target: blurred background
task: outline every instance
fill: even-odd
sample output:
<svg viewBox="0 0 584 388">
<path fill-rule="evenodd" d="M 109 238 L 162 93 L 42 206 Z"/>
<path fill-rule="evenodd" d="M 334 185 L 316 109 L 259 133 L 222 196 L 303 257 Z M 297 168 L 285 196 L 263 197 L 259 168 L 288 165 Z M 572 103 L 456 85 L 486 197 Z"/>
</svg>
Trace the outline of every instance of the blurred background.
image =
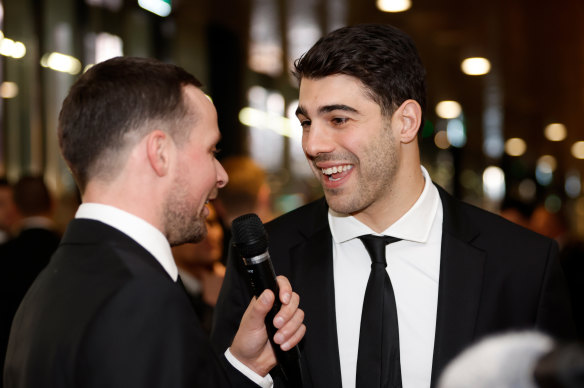
<svg viewBox="0 0 584 388">
<path fill-rule="evenodd" d="M 301 129 L 294 115 L 299 90 L 290 75 L 291 64 L 323 34 L 341 26 L 365 22 L 390 23 L 408 32 L 415 40 L 428 73 L 428 106 L 425 126 L 421 134 L 422 161 L 435 181 L 459 198 L 534 227 L 540 222 L 542 232 L 558 239 L 569 232 L 571 239 L 584 237 L 584 198 L 581 191 L 584 174 L 584 126 L 581 119 L 584 101 L 584 0 L 569 0 L 307 0 L 0 0 L 0 175 L 13 182 L 25 174 L 41 174 L 57 201 L 56 221 L 62 228 L 73 214 L 78 197 L 73 180 L 59 154 L 56 133 L 58 110 L 71 84 L 88 66 L 114 56 L 124 55 L 153 57 L 180 65 L 197 76 L 216 105 L 223 137 L 220 158 L 237 155 L 250 155 L 265 171 L 275 215 L 292 209 L 320 195 L 319 186 L 312 177 L 300 146 Z M 536 209 L 551 218 L 536 219 Z"/>
</svg>

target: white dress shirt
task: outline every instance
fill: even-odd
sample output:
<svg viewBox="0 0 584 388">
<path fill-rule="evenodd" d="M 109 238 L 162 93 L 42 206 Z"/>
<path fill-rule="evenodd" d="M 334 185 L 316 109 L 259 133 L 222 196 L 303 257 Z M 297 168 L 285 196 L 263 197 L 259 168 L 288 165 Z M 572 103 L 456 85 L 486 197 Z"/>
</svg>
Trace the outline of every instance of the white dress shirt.
<svg viewBox="0 0 584 388">
<path fill-rule="evenodd" d="M 422 167 L 425 183 L 423 191 L 413 206 L 398 220 L 381 234 L 403 239 L 386 247 L 387 269 L 394 291 L 398 316 L 401 368 L 403 388 L 430 387 L 437 308 L 443 212 L 441 202 L 437 188 L 433 185 L 427 171 Z M 357 237 L 366 234 L 378 234 L 354 217 L 339 214 L 329 209 L 328 219 L 332 234 L 336 318 L 343 388 L 355 387 L 360 325 L 364 295 L 371 268 L 371 260 L 363 244 Z"/>
<path fill-rule="evenodd" d="M 94 203 L 82 203 L 76 213 L 75 218 L 80 218 L 96 220 L 106 224 L 118 230 L 127 235 L 134 240 L 151 254 L 161 265 L 172 279 L 175 283 L 178 278 L 178 270 L 168 241 L 161 231 L 141 218 L 115 207 L 107 205 Z M 255 383 L 264 388 L 271 388 L 273 385 L 273 380 L 269 374 L 264 377 L 260 376 L 238 360 L 227 349 L 225 355 L 228 361 L 238 370 Z"/>
</svg>

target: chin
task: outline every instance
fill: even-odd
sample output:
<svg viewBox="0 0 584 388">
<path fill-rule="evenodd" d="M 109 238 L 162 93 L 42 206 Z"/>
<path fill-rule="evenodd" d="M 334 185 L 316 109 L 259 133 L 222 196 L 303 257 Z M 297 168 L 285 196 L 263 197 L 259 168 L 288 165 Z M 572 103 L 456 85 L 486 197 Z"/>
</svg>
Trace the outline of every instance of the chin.
<svg viewBox="0 0 584 388">
<path fill-rule="evenodd" d="M 171 246 L 181 245 L 187 243 L 197 243 L 202 241 L 207 235 L 207 230 L 203 223 L 198 223 L 187 228 L 182 228 L 176 231 L 177 233 L 168 237 L 169 242 Z M 201 228 L 200 225 L 204 225 Z"/>
<path fill-rule="evenodd" d="M 357 203 L 358 201 L 353 200 L 350 198 L 342 198 L 338 195 L 328 195 L 324 194 L 329 208 L 338 213 L 347 215 L 351 215 L 357 213 L 365 207 L 361 203 Z"/>
<path fill-rule="evenodd" d="M 341 201 L 333 199 L 331 200 L 327 197 L 327 202 L 329 207 L 334 211 L 341 214 L 350 214 L 354 212 L 353 208 L 347 204 Z"/>
</svg>

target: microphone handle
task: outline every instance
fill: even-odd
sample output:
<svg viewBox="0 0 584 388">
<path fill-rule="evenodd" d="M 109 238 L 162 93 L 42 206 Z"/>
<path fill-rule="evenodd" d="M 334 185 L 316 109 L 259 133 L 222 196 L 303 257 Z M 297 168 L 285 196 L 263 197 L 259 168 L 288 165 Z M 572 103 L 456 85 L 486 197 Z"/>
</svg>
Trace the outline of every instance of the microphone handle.
<svg viewBox="0 0 584 388">
<path fill-rule="evenodd" d="M 247 275 L 248 280 L 255 296 L 258 297 L 266 289 L 271 289 L 275 296 L 275 300 L 273 306 L 266 316 L 265 322 L 268 334 L 268 337 L 274 351 L 276 358 L 284 376 L 284 379 L 287 387 L 292 388 L 302 387 L 302 377 L 300 363 L 300 352 L 298 346 L 293 347 L 288 351 L 283 351 L 278 344 L 274 342 L 273 338 L 277 330 L 273 324 L 273 320 L 280 309 L 282 304 L 279 299 L 279 287 L 277 283 L 276 276 L 267 250 L 265 253 L 250 259 L 244 258 L 244 265 Z"/>
</svg>

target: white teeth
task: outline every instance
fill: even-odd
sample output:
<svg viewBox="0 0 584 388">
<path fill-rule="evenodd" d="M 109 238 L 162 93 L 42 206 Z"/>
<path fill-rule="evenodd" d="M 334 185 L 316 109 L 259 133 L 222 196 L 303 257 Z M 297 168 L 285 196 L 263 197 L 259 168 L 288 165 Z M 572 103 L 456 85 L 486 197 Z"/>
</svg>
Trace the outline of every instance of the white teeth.
<svg viewBox="0 0 584 388">
<path fill-rule="evenodd" d="M 336 173 L 340 173 L 351 169 L 354 167 L 351 165 L 345 165 L 341 166 L 335 166 L 331 168 L 321 169 L 322 173 L 325 175 L 331 175 Z"/>
</svg>

